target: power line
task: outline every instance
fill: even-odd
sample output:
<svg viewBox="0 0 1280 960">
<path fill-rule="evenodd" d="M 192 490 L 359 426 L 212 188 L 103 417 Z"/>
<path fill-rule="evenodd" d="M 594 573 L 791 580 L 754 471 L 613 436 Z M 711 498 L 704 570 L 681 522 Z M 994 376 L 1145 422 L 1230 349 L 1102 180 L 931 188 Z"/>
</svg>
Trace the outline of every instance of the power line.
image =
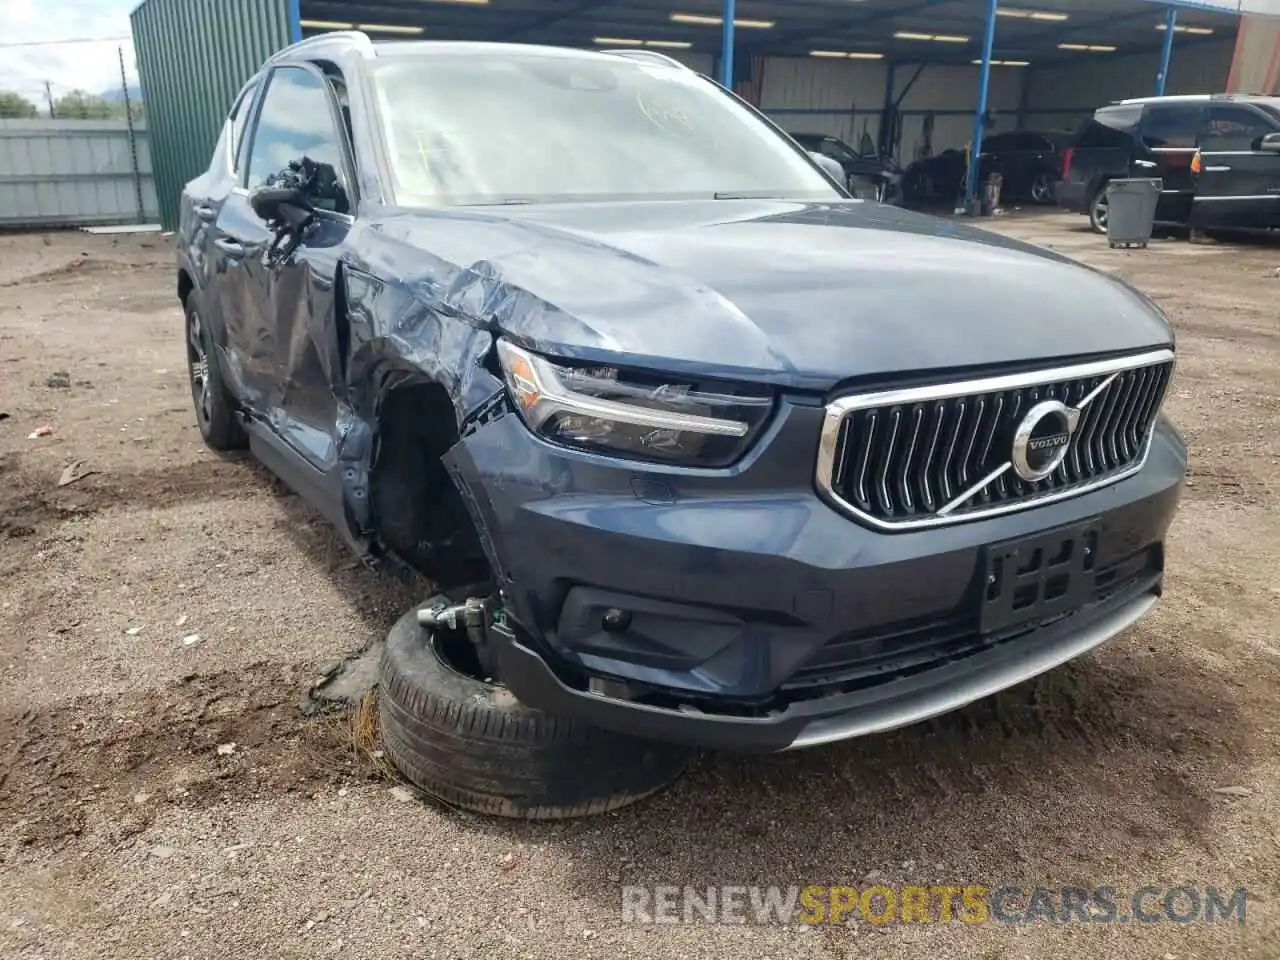
<svg viewBox="0 0 1280 960">
<path fill-rule="evenodd" d="M 0 48 L 11 48 L 53 45 L 132 41 L 132 36 L 122 36 L 118 37 L 82 38 L 41 41 L 6 42 L 0 43 Z"/>
</svg>

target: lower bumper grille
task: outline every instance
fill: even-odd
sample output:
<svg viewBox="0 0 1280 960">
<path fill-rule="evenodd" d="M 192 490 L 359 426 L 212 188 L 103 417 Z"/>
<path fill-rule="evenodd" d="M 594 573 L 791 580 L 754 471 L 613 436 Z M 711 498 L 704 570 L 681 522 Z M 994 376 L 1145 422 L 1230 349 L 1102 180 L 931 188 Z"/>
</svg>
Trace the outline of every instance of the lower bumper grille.
<svg viewBox="0 0 1280 960">
<path fill-rule="evenodd" d="M 988 514 L 1017 510 L 1049 498 L 1060 499 L 1116 481 L 1140 469 L 1172 375 L 1173 355 L 1169 350 L 1139 356 L 1028 374 L 842 398 L 828 406 L 818 469 L 818 485 L 844 510 L 881 528 L 899 529 L 956 522 Z"/>
<path fill-rule="evenodd" d="M 865 688 L 928 670 L 1016 639 L 1080 612 L 1076 611 L 1045 620 L 1020 625 L 1017 629 L 985 636 L 978 631 L 979 618 L 975 602 L 939 617 L 925 618 L 837 636 L 791 676 L 782 689 L 792 691 L 839 685 L 844 691 Z M 1158 544 L 1097 570 L 1084 610 L 1146 587 L 1163 569 L 1163 547 Z"/>
</svg>

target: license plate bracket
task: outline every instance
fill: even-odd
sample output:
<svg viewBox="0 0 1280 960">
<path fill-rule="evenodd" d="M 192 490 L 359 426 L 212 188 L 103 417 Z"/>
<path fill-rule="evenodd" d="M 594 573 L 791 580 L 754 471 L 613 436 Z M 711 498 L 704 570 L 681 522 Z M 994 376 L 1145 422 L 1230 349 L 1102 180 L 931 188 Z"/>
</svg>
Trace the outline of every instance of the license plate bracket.
<svg viewBox="0 0 1280 960">
<path fill-rule="evenodd" d="M 1080 607 L 1086 602 L 1093 589 L 1098 552 L 1099 524 L 1093 521 L 989 545 L 983 553 L 982 586 L 978 628 L 983 635 L 1007 631 L 1024 624 L 1050 619 Z"/>
</svg>

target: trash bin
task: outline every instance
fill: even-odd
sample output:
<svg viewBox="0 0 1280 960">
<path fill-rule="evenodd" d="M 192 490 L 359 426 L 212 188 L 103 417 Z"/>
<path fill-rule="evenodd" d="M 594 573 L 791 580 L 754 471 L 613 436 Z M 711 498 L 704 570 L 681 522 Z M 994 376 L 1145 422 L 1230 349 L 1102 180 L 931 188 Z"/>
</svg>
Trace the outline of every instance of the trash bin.
<svg viewBox="0 0 1280 960">
<path fill-rule="evenodd" d="M 1107 218 L 1106 227 L 1109 244 L 1112 248 L 1138 246 L 1146 248 L 1152 234 L 1157 203 L 1162 189 L 1162 179 L 1119 179 L 1110 181 L 1107 187 Z"/>
</svg>

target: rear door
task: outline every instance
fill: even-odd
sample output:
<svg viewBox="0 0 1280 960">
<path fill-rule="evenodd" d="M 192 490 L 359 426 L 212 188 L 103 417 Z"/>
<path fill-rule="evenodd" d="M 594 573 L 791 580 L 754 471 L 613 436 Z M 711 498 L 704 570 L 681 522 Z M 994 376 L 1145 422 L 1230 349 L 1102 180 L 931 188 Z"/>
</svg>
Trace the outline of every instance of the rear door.
<svg viewBox="0 0 1280 960">
<path fill-rule="evenodd" d="M 1280 229 L 1280 149 L 1261 150 L 1263 137 L 1280 132 L 1280 117 L 1253 105 L 1241 103 L 1211 104 L 1207 123 L 1200 139 L 1200 157 L 1191 222 L 1196 229 Z"/>
<path fill-rule="evenodd" d="M 1059 177 L 1059 159 L 1056 144 L 1046 136 L 1031 132 L 1017 133 L 1019 173 L 1025 195 L 1038 202 L 1046 202 L 1052 199 L 1053 184 Z"/>
<path fill-rule="evenodd" d="M 1205 121 L 1207 105 L 1204 101 L 1175 101 L 1149 103 L 1144 111 L 1139 133 L 1139 146 L 1133 158 L 1129 175 L 1133 177 L 1159 177 L 1163 182 L 1162 191 L 1155 218 L 1160 222 L 1184 224 L 1189 221 L 1195 187 L 1191 165 L 1197 149 L 1197 141 Z"/>
<path fill-rule="evenodd" d="M 229 290 L 237 281 L 238 257 L 228 255 L 237 248 L 229 239 L 220 221 L 222 211 L 238 184 L 237 166 L 243 159 L 242 143 L 260 83 L 255 77 L 241 92 L 231 110 L 206 173 L 189 184 L 184 195 L 180 232 L 183 239 L 181 249 L 190 253 L 192 272 L 199 290 L 203 319 L 213 334 L 215 344 L 225 361 L 230 331 L 237 327 L 240 318 Z M 223 362 L 220 367 L 236 397 L 242 397 L 243 387 L 234 364 Z"/>
</svg>

